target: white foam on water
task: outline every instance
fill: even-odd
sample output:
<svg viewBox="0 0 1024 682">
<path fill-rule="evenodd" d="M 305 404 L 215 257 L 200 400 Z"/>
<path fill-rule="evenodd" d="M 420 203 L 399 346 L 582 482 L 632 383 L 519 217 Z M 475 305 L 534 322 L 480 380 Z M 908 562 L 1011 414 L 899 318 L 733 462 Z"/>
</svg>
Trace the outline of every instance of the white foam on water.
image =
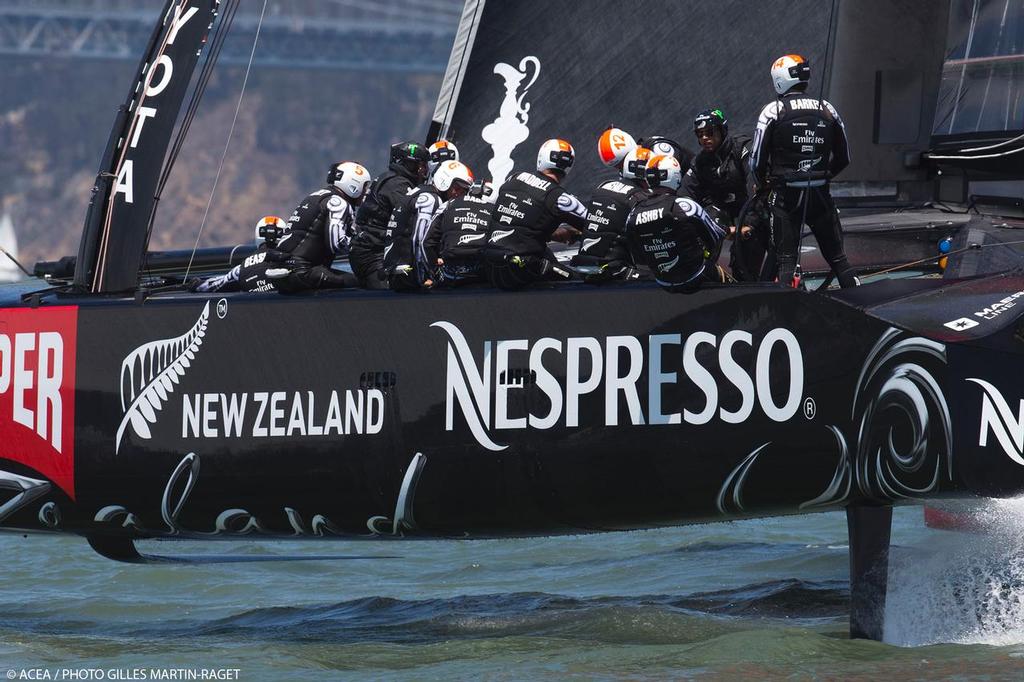
<svg viewBox="0 0 1024 682">
<path fill-rule="evenodd" d="M 1024 497 L 1012 500 L 988 500 L 973 506 L 970 514 L 984 532 L 930 532 L 923 546 L 895 549 L 890 557 L 889 584 L 885 618 L 884 639 L 886 643 L 902 646 L 919 646 L 937 643 L 1012 645 L 1024 643 Z"/>
</svg>

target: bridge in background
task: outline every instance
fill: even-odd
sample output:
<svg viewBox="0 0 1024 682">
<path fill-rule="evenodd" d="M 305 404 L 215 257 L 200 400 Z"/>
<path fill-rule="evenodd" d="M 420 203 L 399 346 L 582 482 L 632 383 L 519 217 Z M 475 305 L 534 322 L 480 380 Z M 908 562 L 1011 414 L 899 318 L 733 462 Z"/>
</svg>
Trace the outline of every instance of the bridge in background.
<svg viewBox="0 0 1024 682">
<path fill-rule="evenodd" d="M 441 72 L 445 68 L 462 7 L 462 0 L 269 0 L 256 55 L 257 65 L 274 67 L 426 72 Z M 0 55 L 138 60 L 147 41 L 164 0 L 0 0 Z M 260 0 L 242 0 L 220 58 L 222 64 L 245 64 L 248 60 L 263 4 Z"/>
</svg>

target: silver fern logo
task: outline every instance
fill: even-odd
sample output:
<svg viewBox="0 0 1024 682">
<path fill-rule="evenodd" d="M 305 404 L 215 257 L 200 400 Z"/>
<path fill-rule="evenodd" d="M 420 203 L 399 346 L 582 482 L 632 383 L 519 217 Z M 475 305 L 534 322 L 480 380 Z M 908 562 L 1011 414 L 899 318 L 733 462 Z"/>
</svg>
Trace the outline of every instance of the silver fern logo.
<svg viewBox="0 0 1024 682">
<path fill-rule="evenodd" d="M 178 337 L 151 342 L 137 348 L 128 355 L 122 363 L 120 380 L 121 403 L 124 414 L 116 435 L 115 455 L 117 453 L 128 429 L 138 437 L 147 440 L 151 438 L 150 425 L 157 423 L 157 415 L 191 364 L 203 342 L 209 322 L 211 304 L 207 302 L 198 319 L 188 332 Z"/>
</svg>

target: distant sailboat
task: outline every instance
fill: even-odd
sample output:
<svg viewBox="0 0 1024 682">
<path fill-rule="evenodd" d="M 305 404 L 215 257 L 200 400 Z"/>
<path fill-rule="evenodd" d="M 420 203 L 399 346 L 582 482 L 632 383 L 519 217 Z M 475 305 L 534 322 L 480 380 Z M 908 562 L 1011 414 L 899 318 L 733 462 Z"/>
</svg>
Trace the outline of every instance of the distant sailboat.
<svg viewBox="0 0 1024 682">
<path fill-rule="evenodd" d="M 0 219 L 0 247 L 14 258 L 18 258 L 18 244 L 13 222 L 9 214 L 5 212 Z M 23 274 L 12 260 L 0 251 L 0 283 L 17 282 L 23 278 Z"/>
</svg>

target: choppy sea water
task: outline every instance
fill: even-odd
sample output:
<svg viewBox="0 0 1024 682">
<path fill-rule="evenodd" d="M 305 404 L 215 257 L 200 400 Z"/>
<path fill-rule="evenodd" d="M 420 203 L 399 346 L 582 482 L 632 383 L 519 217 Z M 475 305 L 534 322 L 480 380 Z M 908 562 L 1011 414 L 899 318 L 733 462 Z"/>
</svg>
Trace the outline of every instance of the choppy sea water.
<svg viewBox="0 0 1024 682">
<path fill-rule="evenodd" d="M 153 679 L 154 671 L 214 670 L 246 680 L 415 679 L 654 679 L 677 678 L 748 679 L 781 677 L 835 679 L 1022 679 L 1024 672 L 1024 503 L 1000 503 L 990 506 L 992 534 L 984 536 L 926 529 L 919 507 L 896 510 L 885 644 L 848 639 L 848 571 L 845 516 L 836 513 L 629 533 L 503 541 L 348 543 L 144 542 L 143 551 L 164 554 L 227 554 L 235 557 L 303 554 L 396 557 L 367 560 L 138 566 L 113 563 L 94 555 L 83 540 L 68 537 L 0 536 L 0 681 L 14 669 L 21 678 L 48 673 L 51 679 Z"/>
</svg>

